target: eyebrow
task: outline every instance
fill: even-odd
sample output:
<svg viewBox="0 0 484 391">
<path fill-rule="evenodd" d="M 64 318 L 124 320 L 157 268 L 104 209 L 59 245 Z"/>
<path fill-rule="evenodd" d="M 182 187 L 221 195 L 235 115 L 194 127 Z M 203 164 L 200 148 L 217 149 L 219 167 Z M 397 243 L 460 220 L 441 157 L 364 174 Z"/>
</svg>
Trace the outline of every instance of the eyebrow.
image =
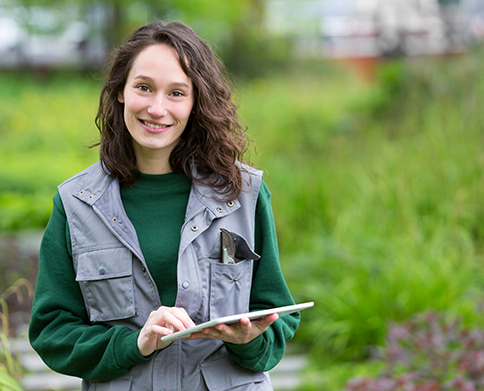
<svg viewBox="0 0 484 391">
<path fill-rule="evenodd" d="M 183 88 L 190 89 L 190 87 L 187 83 L 181 82 L 174 82 L 169 85 L 173 88 Z M 143 75 L 141 74 L 134 77 L 134 80 L 145 80 L 149 82 L 154 84 L 154 79 L 149 76 Z"/>
</svg>

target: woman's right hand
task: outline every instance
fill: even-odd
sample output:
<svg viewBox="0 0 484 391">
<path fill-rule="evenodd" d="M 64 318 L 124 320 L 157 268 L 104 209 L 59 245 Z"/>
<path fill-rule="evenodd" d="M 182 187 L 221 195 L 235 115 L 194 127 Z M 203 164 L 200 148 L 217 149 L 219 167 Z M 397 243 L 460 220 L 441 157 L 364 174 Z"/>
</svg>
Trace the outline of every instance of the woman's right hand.
<svg viewBox="0 0 484 391">
<path fill-rule="evenodd" d="M 147 356 L 151 354 L 156 350 L 162 349 L 170 345 L 173 341 L 167 342 L 161 341 L 161 337 L 172 334 L 174 332 L 183 330 L 195 326 L 195 324 L 183 308 L 171 307 L 165 307 L 163 306 L 152 312 L 140 332 L 137 341 L 138 349 L 143 356 Z"/>
</svg>

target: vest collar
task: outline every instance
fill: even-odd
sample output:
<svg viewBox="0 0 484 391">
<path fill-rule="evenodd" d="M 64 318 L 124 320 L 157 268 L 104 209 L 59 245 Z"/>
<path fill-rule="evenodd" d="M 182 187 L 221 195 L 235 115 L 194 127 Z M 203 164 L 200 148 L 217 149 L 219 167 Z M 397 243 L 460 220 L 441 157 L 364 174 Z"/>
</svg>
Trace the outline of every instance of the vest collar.
<svg viewBox="0 0 484 391">
<path fill-rule="evenodd" d="M 91 206 L 92 206 L 101 198 L 113 181 L 118 181 L 110 176 L 104 171 L 100 162 L 97 162 L 90 167 L 79 174 L 80 178 L 78 185 L 74 191 L 73 196 Z M 226 202 L 215 199 L 216 195 L 211 187 L 194 180 L 192 186 L 190 197 L 186 213 L 187 217 L 197 212 L 202 205 L 209 210 L 214 218 L 225 216 L 240 208 L 240 202 L 237 200 Z M 200 178 L 200 175 L 194 166 L 192 168 L 192 174 L 194 178 Z"/>
<path fill-rule="evenodd" d="M 106 174 L 102 167 L 101 163 L 97 162 L 79 174 L 81 177 L 75 190 L 74 191 L 73 196 L 91 206 L 103 195 L 109 186 L 114 180 L 114 178 Z"/>
</svg>

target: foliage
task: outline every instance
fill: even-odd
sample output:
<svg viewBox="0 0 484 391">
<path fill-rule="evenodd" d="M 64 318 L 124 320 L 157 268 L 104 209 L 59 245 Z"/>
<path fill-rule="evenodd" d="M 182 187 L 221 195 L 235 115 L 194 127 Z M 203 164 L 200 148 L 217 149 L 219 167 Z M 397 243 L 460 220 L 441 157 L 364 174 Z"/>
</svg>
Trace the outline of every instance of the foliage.
<svg viewBox="0 0 484 391">
<path fill-rule="evenodd" d="M 375 377 L 380 373 L 383 366 L 381 361 L 373 360 L 368 360 L 360 362 L 344 362 L 340 361 L 331 363 L 325 363 L 324 368 L 313 360 L 303 371 L 303 383 L 298 389 L 298 391 L 321 391 L 325 390 L 330 391 L 342 390 L 348 382 L 348 379 L 359 377 L 360 378 L 368 378 Z"/>
<path fill-rule="evenodd" d="M 278 155 L 266 159 L 275 164 L 269 167 L 267 179 L 274 194 L 274 205 L 286 277 L 298 301 L 314 300 L 315 308 L 302 314 L 302 326 L 297 335 L 298 341 L 305 341 L 322 369 L 330 359 L 360 360 L 370 356 L 373 346 L 382 344 L 388 320 L 400 321 L 429 308 L 452 311 L 465 317 L 467 322 L 482 323 L 473 303 L 482 298 L 483 212 L 484 166 L 480 106 L 484 93 L 484 81 L 479 68 L 481 52 L 465 56 L 445 59 L 408 59 L 399 65 L 390 64 L 389 86 L 384 85 L 364 101 L 357 101 L 348 116 L 350 125 L 343 131 L 330 123 L 323 127 L 326 141 L 320 141 L 323 133 L 314 123 L 310 144 L 305 151 L 295 152 L 306 140 L 308 127 L 292 127 L 301 137 L 284 144 L 284 137 L 293 137 L 281 125 L 273 132 L 282 134 L 276 149 Z M 275 148 L 266 144 L 265 151 Z"/>
<path fill-rule="evenodd" d="M 465 327 L 460 320 L 444 312 L 428 311 L 416 315 L 406 322 L 392 324 L 389 329 L 386 346 L 384 350 L 382 359 L 385 364 L 384 372 L 375 379 L 362 377 L 353 379 L 347 384 L 346 391 L 417 391 L 442 391 L 446 390 L 465 391 L 473 391 L 484 390 L 484 329 Z"/>
<path fill-rule="evenodd" d="M 16 380 L 15 380 L 9 375 L 0 368 L 0 390 L 3 391 L 22 391 L 21 387 Z"/>
<path fill-rule="evenodd" d="M 18 281 L 22 282 L 21 286 L 32 291 L 32 287 L 37 278 L 37 271 L 39 232 L 33 233 L 23 232 L 21 239 L 17 235 L 5 236 L 0 236 L 0 290 L 4 287 L 11 287 L 5 291 L 12 293 L 5 297 L 5 304 L 10 310 L 10 327 L 14 329 L 24 324 L 28 323 L 32 306 L 32 294 L 24 295 L 18 288 Z"/>
<path fill-rule="evenodd" d="M 97 150 L 85 148 L 98 138 L 94 122 L 99 87 L 93 76 L 80 76 L 76 74 L 59 74 L 54 77 L 41 78 L 22 73 L 5 73 L 0 75 L 2 86 L 0 93 L 0 135 L 3 139 L 0 148 L 0 231 L 22 229 L 45 226 L 48 220 L 52 204 L 51 200 L 58 184 L 97 159 Z"/>
<path fill-rule="evenodd" d="M 10 296 L 15 295 L 17 300 L 21 301 L 25 298 L 31 298 L 33 295 L 33 290 L 31 284 L 27 280 L 21 279 L 2 292 L 0 292 L 0 318 L 1 322 L 0 337 L 0 391 L 23 391 L 17 380 L 21 377 L 22 371 L 20 365 L 13 355 L 8 338 L 9 336 L 9 315 L 8 311 L 7 300 Z"/>
</svg>

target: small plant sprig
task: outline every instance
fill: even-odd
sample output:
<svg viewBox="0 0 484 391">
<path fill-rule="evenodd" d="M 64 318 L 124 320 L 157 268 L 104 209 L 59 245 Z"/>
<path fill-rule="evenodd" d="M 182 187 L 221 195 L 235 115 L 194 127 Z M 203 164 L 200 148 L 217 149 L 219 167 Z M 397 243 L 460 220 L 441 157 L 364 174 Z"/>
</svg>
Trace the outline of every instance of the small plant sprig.
<svg viewBox="0 0 484 391">
<path fill-rule="evenodd" d="M 345 391 L 479 391 L 484 390 L 484 329 L 466 327 L 462 324 L 461 320 L 446 313 L 431 310 L 416 315 L 406 322 L 392 324 L 387 335 L 387 343 L 382 353 L 382 358 L 385 363 L 385 368 L 382 374 L 375 379 L 367 378 L 356 378 L 349 381 L 346 386 Z"/>
<path fill-rule="evenodd" d="M 0 378 L 0 391 L 23 391 L 17 380 L 22 376 L 22 368 L 12 353 L 8 337 L 9 335 L 9 325 L 8 308 L 6 299 L 10 296 L 15 295 L 18 301 L 23 301 L 25 297 L 32 297 L 33 293 L 33 288 L 29 281 L 25 279 L 20 279 L 4 291 L 0 293 Z M 26 294 L 21 290 L 22 286 L 27 291 Z"/>
</svg>

